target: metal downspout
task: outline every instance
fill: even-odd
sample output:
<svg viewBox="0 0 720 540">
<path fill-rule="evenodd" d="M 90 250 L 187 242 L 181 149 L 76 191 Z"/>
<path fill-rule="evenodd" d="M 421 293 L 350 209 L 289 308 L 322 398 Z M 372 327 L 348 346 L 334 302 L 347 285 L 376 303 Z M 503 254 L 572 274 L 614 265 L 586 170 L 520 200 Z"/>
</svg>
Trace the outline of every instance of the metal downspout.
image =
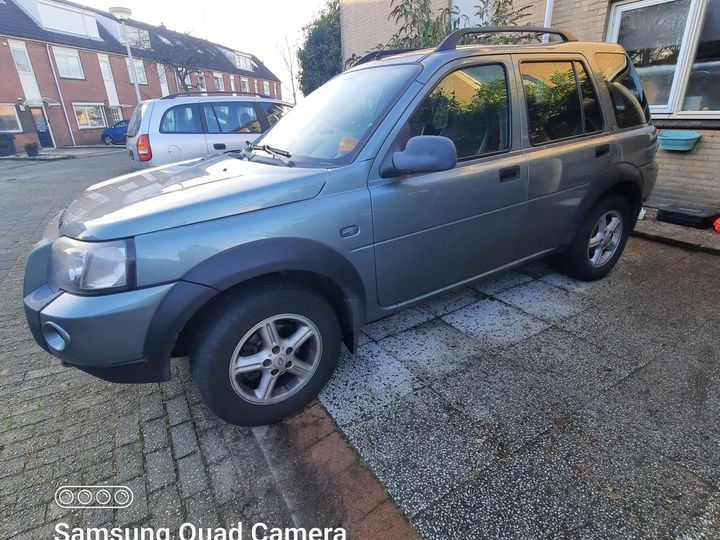
<svg viewBox="0 0 720 540">
<path fill-rule="evenodd" d="M 55 84 L 58 94 L 60 98 L 60 102 L 62 107 L 69 131 L 73 146 L 77 145 L 70 122 L 68 114 L 60 86 L 59 82 L 52 59 L 50 51 L 50 45 L 46 43 L 46 50 L 50 64 Z"/>
</svg>

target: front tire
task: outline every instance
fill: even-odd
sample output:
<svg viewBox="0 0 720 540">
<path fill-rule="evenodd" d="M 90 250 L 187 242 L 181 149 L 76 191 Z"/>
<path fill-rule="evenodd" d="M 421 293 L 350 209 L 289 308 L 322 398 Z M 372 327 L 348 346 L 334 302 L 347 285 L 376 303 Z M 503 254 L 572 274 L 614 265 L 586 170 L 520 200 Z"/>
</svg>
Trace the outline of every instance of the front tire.
<svg viewBox="0 0 720 540">
<path fill-rule="evenodd" d="M 623 251 L 633 224 L 633 217 L 628 201 L 619 194 L 609 194 L 601 199 L 587 215 L 574 241 L 567 250 L 558 256 L 558 261 L 563 272 L 572 277 L 585 281 L 592 281 L 600 279 L 607 275 L 613 268 L 619 259 Z"/>
<path fill-rule="evenodd" d="M 104 136 L 103 139 L 104 144 L 110 146 L 114 145 L 114 141 L 111 136 L 107 135 L 108 136 Z"/>
<path fill-rule="evenodd" d="M 191 370 L 194 383 L 204 402 L 217 416 L 232 424 L 250 426 L 274 423 L 300 410 L 316 396 L 328 381 L 338 362 L 341 345 L 341 332 L 335 312 L 322 296 L 299 287 L 278 285 L 263 287 L 255 291 L 225 296 L 214 308 L 201 325 L 203 329 L 191 355 Z"/>
</svg>

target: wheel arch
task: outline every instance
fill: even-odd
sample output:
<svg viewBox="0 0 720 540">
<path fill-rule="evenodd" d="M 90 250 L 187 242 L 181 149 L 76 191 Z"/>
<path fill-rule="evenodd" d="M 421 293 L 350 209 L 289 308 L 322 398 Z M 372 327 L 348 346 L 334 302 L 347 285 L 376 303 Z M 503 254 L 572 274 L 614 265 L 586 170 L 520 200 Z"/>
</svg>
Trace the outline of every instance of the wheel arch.
<svg viewBox="0 0 720 540">
<path fill-rule="evenodd" d="M 637 167 L 628 163 L 619 163 L 608 169 L 592 183 L 579 205 L 575 213 L 572 224 L 563 238 L 563 245 L 569 245 L 575 238 L 588 212 L 604 197 L 611 193 L 618 193 L 626 199 L 630 205 L 633 215 L 633 222 L 630 227 L 633 228 L 642 207 L 643 179 L 641 173 Z"/>
<path fill-rule="evenodd" d="M 241 294 L 245 289 L 278 283 L 299 285 L 311 289 L 326 298 L 337 315 L 345 344 L 353 353 L 356 349 L 360 331 L 365 322 L 365 288 L 358 272 L 345 257 L 328 246 L 312 240 L 292 238 L 279 238 L 252 242 L 217 253 L 188 271 L 164 299 L 152 320 L 145 339 L 146 359 L 164 364 L 165 380 L 169 380 L 169 361 L 172 356 L 186 354 L 192 337 L 216 303 L 231 294 Z"/>
</svg>

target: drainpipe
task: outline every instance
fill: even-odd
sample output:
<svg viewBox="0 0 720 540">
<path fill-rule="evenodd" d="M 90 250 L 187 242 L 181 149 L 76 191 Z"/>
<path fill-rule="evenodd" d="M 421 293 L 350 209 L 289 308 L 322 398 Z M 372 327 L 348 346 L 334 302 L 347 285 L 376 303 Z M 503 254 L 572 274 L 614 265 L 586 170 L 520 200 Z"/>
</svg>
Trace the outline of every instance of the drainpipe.
<svg viewBox="0 0 720 540">
<path fill-rule="evenodd" d="M 62 107 L 73 146 L 77 145 L 70 122 L 68 114 L 58 79 L 52 59 L 50 51 L 50 46 L 46 42 L 46 49 L 54 80 L 57 91 L 60 98 L 60 103 Z"/>
</svg>

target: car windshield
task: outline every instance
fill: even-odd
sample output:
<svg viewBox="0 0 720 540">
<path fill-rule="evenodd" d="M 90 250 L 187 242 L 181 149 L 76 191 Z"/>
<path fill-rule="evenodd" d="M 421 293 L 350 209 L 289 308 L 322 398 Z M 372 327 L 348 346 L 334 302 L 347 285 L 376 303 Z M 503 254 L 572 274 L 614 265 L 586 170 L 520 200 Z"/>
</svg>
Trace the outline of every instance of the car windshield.
<svg viewBox="0 0 720 540">
<path fill-rule="evenodd" d="M 396 65 L 347 72 L 333 79 L 312 93 L 278 121 L 268 133 L 256 142 L 262 145 L 286 151 L 292 156 L 292 161 L 306 165 L 333 166 L 348 163 L 362 146 L 397 98 L 400 92 L 417 72 L 418 66 Z"/>
</svg>

